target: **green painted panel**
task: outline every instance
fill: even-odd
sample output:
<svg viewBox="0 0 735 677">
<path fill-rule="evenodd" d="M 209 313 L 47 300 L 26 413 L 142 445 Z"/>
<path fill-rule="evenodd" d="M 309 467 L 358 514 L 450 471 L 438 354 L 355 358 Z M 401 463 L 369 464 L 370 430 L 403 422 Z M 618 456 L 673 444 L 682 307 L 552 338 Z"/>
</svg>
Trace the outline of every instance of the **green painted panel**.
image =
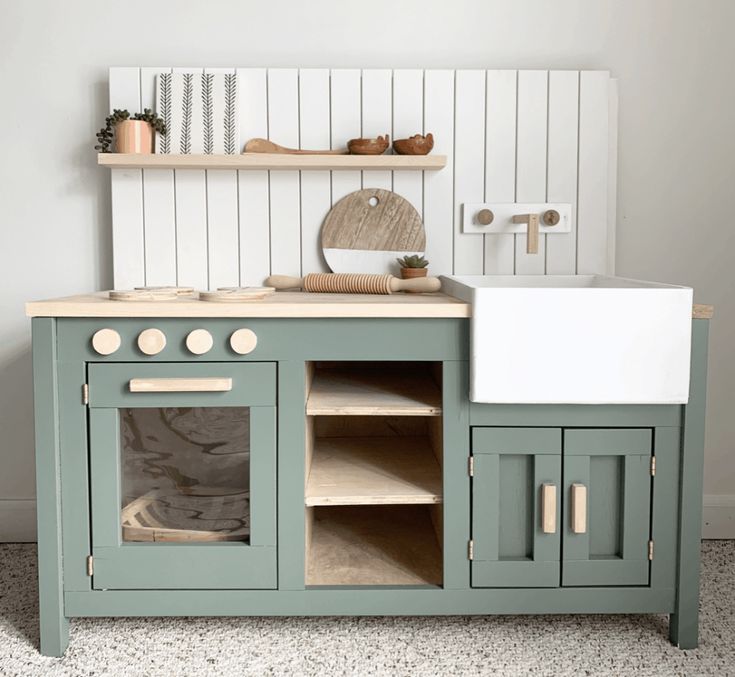
<svg viewBox="0 0 735 677">
<path fill-rule="evenodd" d="M 683 649 L 692 649 L 698 646 L 698 629 L 700 550 L 702 511 L 702 494 L 707 374 L 707 355 L 709 324 L 708 320 L 693 320 L 690 394 L 689 401 L 685 408 L 679 503 L 680 522 L 679 527 L 678 573 L 676 609 L 670 620 L 670 640 Z"/>
<path fill-rule="evenodd" d="M 500 513 L 498 541 L 499 557 L 514 560 L 522 560 L 533 557 L 533 544 L 535 522 L 534 518 L 536 501 L 534 475 L 534 457 L 530 455 L 503 454 L 498 456 L 499 466 L 497 475 Z"/>
<path fill-rule="evenodd" d="M 679 405 L 605 405 L 505 404 L 490 404 L 470 403 L 470 425 L 475 426 L 512 426 L 583 427 L 632 427 L 681 426 L 683 406 Z"/>
<path fill-rule="evenodd" d="M 63 526 L 64 578 L 64 590 L 84 591 L 91 589 L 91 579 L 87 576 L 86 558 L 91 552 L 89 479 L 88 474 L 89 464 L 87 450 L 88 439 L 87 420 L 87 407 L 82 403 L 81 384 L 86 383 L 86 364 L 79 362 L 57 362 L 59 384 L 59 427 L 61 462 L 61 497 Z"/>
<path fill-rule="evenodd" d="M 126 544 L 120 547 L 94 547 L 94 586 L 98 589 L 154 589 L 199 588 L 221 589 L 238 588 L 276 588 L 276 546 L 253 547 L 243 543 L 207 544 L 196 545 L 164 543 L 146 543 L 142 544 Z"/>
<path fill-rule="evenodd" d="M 562 586 L 603 585 L 649 585 L 648 543 L 650 536 L 650 493 L 651 485 L 650 466 L 652 434 L 650 430 L 564 430 L 564 521 Z M 573 533 L 571 496 L 573 483 L 587 486 L 587 530 L 583 533 Z"/>
<path fill-rule="evenodd" d="M 469 356 L 469 320 L 440 318 L 208 318 L 97 318 L 64 318 L 59 320 L 59 359 L 110 363 L 138 361 L 149 363 L 186 361 L 196 363 L 224 361 L 247 362 L 253 361 L 362 360 L 398 360 L 421 361 L 467 360 Z M 111 327 L 120 333 L 122 341 L 120 349 L 110 356 L 100 356 L 92 349 L 91 338 L 95 331 L 104 327 Z M 167 337 L 166 348 L 156 356 L 146 356 L 138 350 L 136 340 L 140 331 L 153 327 L 160 328 Z M 191 330 L 205 326 L 215 339 L 212 349 L 203 356 L 193 356 L 185 346 L 186 336 Z M 254 351 L 244 356 L 236 355 L 229 346 L 229 337 L 237 328 L 249 328 L 257 334 L 258 342 Z"/>
<path fill-rule="evenodd" d="M 199 364 L 185 363 L 163 364 L 112 364 L 90 364 L 89 369 L 89 403 L 91 408 L 118 407 L 183 407 L 206 406 L 234 406 L 246 401 L 251 405 L 276 405 L 276 365 L 272 363 L 215 363 Z M 132 378 L 204 378 L 209 377 L 228 377 L 232 379 L 232 390 L 224 392 L 177 392 L 152 393 L 130 392 L 129 383 Z"/>
<path fill-rule="evenodd" d="M 616 456 L 600 456 L 589 459 L 589 487 L 595 487 L 595 491 L 589 493 L 589 558 L 602 557 L 617 557 L 622 550 L 621 534 L 622 504 L 620 497 L 622 493 L 623 471 L 623 458 Z"/>
<path fill-rule="evenodd" d="M 463 590 L 386 588 L 307 589 L 301 591 L 233 590 L 149 590 L 70 592 L 65 595 L 67 613 L 71 616 L 202 616 L 369 615 L 420 615 L 570 613 L 668 613 L 673 609 L 675 594 L 673 589 L 622 588 L 504 588 Z"/>
<path fill-rule="evenodd" d="M 282 361 L 278 367 L 278 389 L 279 393 L 278 412 L 278 532 L 279 553 L 278 566 L 278 585 L 281 590 L 303 590 L 305 583 L 305 507 L 304 499 L 305 473 L 305 434 L 306 366 L 303 361 Z"/>
<path fill-rule="evenodd" d="M 474 462 L 472 527 L 474 547 L 474 558 L 472 564 L 472 586 L 477 587 L 555 587 L 559 585 L 560 559 L 560 530 L 550 534 L 543 533 L 541 512 L 542 488 L 545 483 L 557 486 L 557 515 L 559 511 L 559 489 L 561 482 L 561 431 L 557 429 L 490 428 L 476 429 L 472 430 L 474 449 L 494 449 L 496 453 L 474 452 Z M 536 448 L 542 449 L 541 453 L 535 453 Z"/>
<path fill-rule="evenodd" d="M 470 443 L 468 417 L 469 367 L 467 361 L 444 361 L 442 371 L 443 411 L 442 415 L 443 435 L 443 484 L 444 500 L 443 507 L 443 549 L 444 565 L 443 588 L 448 589 L 468 589 L 470 584 L 470 567 L 467 558 L 467 543 L 470 537 L 470 480 L 467 470 L 468 458 L 470 454 Z"/>
<path fill-rule="evenodd" d="M 679 520 L 678 494 L 681 447 L 681 429 L 668 427 L 654 429 L 654 445 L 656 460 L 656 473 L 652 483 L 652 538 L 655 544 L 655 552 L 651 567 L 651 587 L 673 588 L 676 582 L 678 536 L 677 532 Z"/>
<path fill-rule="evenodd" d="M 93 585 L 97 589 L 214 588 L 273 588 L 277 587 L 276 528 L 276 424 L 274 407 L 252 406 L 250 410 L 250 526 L 251 530 L 250 543 L 123 543 L 121 539 L 120 512 L 121 501 L 119 413 L 117 409 L 99 408 L 90 410 L 90 448 L 92 519 L 92 553 L 95 559 Z M 248 406 L 249 402 L 243 399 L 238 405 Z"/>
<path fill-rule="evenodd" d="M 485 453 L 490 454 L 524 454 L 528 453 L 539 454 L 561 454 L 562 434 L 560 428 L 515 428 L 493 427 L 491 428 L 472 428 L 472 446 L 473 454 Z"/>
<path fill-rule="evenodd" d="M 577 455 L 591 456 L 600 455 L 639 455 L 652 453 L 652 432 L 649 428 L 643 429 L 573 429 L 565 428 L 564 433 L 564 456 Z"/>
<path fill-rule="evenodd" d="M 560 568 L 559 561 L 541 561 L 513 559 L 504 561 L 473 561 L 472 568 L 472 579 L 474 588 L 506 588 L 513 587 L 536 588 L 553 588 L 558 586 Z"/>
<path fill-rule="evenodd" d="M 35 318 L 32 323 L 33 363 L 33 381 L 35 425 L 38 559 L 40 641 L 40 651 L 45 655 L 60 656 L 68 645 L 69 627 L 64 608 L 62 561 L 62 520 L 60 496 L 61 471 L 58 423 L 58 402 L 56 362 L 56 320 L 45 318 Z"/>
</svg>

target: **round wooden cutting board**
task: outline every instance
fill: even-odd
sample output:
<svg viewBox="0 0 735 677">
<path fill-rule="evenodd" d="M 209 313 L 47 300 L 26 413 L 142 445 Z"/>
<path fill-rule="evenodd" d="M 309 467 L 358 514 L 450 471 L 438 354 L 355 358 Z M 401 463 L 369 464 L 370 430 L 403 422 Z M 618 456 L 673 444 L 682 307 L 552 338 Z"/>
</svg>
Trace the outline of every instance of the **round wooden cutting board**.
<svg viewBox="0 0 735 677">
<path fill-rule="evenodd" d="M 349 194 L 335 204 L 324 220 L 321 232 L 321 244 L 325 259 L 333 272 L 381 273 L 397 273 L 398 265 L 395 259 L 408 254 L 423 254 L 425 250 L 425 233 L 420 215 L 408 201 L 396 193 L 382 189 L 364 189 Z"/>
</svg>

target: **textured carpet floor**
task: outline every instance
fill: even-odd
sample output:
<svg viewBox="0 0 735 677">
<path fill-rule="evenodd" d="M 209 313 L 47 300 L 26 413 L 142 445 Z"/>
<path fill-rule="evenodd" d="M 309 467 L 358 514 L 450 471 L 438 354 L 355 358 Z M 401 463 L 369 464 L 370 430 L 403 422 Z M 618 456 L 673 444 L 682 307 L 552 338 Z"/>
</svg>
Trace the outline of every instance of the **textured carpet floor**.
<svg viewBox="0 0 735 677">
<path fill-rule="evenodd" d="M 214 618 L 144 619 L 79 619 L 72 621 L 70 645 L 63 659 L 39 656 L 35 545 L 0 544 L 0 676 L 33 675 L 113 676 L 300 675 L 396 675 L 400 676 L 445 675 L 735 675 L 735 541 L 704 542 L 700 649 L 684 652 L 668 644 L 666 616 L 435 617 L 427 618 Z"/>
</svg>

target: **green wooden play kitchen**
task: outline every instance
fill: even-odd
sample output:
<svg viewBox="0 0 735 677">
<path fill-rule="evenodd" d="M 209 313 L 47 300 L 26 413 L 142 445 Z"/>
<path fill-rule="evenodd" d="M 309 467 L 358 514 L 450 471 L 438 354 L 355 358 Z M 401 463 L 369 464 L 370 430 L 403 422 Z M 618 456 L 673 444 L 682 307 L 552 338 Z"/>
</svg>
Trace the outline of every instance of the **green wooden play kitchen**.
<svg viewBox="0 0 735 677">
<path fill-rule="evenodd" d="M 69 618 L 97 616 L 228 615 L 374 615 L 596 613 L 668 613 L 671 642 L 685 649 L 697 646 L 700 529 L 708 314 L 700 308 L 692 322 L 691 383 L 688 404 L 483 404 L 470 401 L 470 305 L 445 294 L 398 294 L 380 297 L 279 292 L 257 302 L 218 304 L 189 300 L 122 303 L 100 294 L 32 304 L 37 456 L 42 653 L 61 656 L 67 646 Z"/>
</svg>

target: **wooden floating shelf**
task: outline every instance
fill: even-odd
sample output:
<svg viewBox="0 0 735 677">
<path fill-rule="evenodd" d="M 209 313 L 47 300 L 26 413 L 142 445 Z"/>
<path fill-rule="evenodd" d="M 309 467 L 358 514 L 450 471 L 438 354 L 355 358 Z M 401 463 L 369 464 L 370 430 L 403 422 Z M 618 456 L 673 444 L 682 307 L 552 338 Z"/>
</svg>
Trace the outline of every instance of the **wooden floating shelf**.
<svg viewBox="0 0 735 677">
<path fill-rule="evenodd" d="M 308 509 L 313 512 L 307 556 L 306 585 L 440 585 L 442 581 L 442 556 L 427 506 L 353 506 L 349 507 L 320 507 Z"/>
<path fill-rule="evenodd" d="M 192 155 L 99 153 L 98 158 L 98 165 L 111 168 L 132 169 L 136 168 L 181 169 L 277 170 L 428 170 L 441 170 L 446 164 L 447 156 L 430 154 L 423 156 L 399 155 L 315 155 L 295 154 L 245 153 L 237 155 Z"/>
<path fill-rule="evenodd" d="M 408 416 L 440 416 L 442 410 L 440 389 L 427 373 L 398 369 L 387 371 L 376 369 L 317 369 L 307 401 L 307 415 L 385 415 Z"/>
<path fill-rule="evenodd" d="M 311 468 L 306 488 L 305 500 L 306 506 L 412 504 L 434 504 L 442 502 L 442 480 L 440 467 L 431 449 L 428 437 L 393 437 L 347 438 L 316 438 Z"/>
</svg>

